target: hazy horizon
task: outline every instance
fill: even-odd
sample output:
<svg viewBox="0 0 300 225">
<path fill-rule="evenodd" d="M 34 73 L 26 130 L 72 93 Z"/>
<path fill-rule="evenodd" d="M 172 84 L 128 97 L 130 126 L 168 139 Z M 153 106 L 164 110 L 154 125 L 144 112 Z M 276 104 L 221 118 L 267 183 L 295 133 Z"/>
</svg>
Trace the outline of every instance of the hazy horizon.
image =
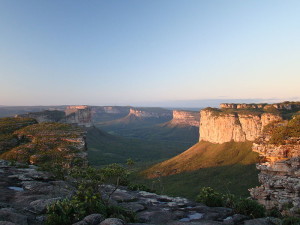
<svg viewBox="0 0 300 225">
<path fill-rule="evenodd" d="M 25 1 L 9 0 L 1 0 L 0 5 L 0 76 L 1 80 L 0 97 L 0 105 L 128 105 L 178 107 L 198 107 L 199 102 L 209 99 L 260 99 L 299 100 L 300 66 L 300 47 L 299 43 L 300 29 L 300 1 L 259 0 L 247 1 L 228 0 L 202 1 L 164 0 L 99 1 L 55 0 L 47 1 L 29 0 Z"/>
<path fill-rule="evenodd" d="M 300 99 L 298 98 L 286 99 L 281 99 L 273 98 L 271 99 L 206 99 L 188 100 L 172 101 L 150 102 L 137 103 L 127 104 L 75 104 L 55 104 L 49 105 L 45 104 L 35 105 L 0 105 L 0 107 L 52 107 L 59 106 L 78 105 L 101 106 L 119 106 L 142 107 L 151 107 L 172 108 L 180 108 L 184 109 L 193 108 L 216 107 L 220 107 L 218 106 L 222 103 L 244 103 L 248 104 L 253 103 L 267 103 L 271 104 L 274 103 L 278 103 L 286 101 L 300 101 Z"/>
</svg>

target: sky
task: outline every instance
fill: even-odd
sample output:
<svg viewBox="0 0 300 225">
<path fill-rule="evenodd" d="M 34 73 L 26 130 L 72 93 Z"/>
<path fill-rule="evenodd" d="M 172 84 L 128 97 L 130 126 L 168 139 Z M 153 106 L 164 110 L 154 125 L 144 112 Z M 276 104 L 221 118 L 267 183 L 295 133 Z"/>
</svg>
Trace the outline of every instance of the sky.
<svg viewBox="0 0 300 225">
<path fill-rule="evenodd" d="M 0 0 L 0 105 L 69 105 L 76 104 L 99 105 L 133 105 L 154 106 L 159 105 L 197 107 L 197 100 L 216 99 L 231 99 L 272 101 L 287 100 L 300 100 L 300 1 L 296 0 L 205 0 L 91 0 L 87 1 L 77 0 Z"/>
</svg>

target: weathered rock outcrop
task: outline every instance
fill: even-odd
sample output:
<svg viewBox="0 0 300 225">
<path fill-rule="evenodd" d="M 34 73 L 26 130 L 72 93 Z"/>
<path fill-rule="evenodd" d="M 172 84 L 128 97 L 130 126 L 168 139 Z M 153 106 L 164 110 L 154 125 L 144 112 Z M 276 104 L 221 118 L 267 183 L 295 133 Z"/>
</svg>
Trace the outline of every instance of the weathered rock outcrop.
<svg viewBox="0 0 300 225">
<path fill-rule="evenodd" d="M 264 108 L 267 104 L 249 104 L 241 103 L 243 104 L 229 103 L 222 103 L 221 105 L 220 103 L 220 108 L 223 109 L 260 109 Z"/>
<path fill-rule="evenodd" d="M 166 118 L 171 119 L 172 117 L 172 111 L 167 110 L 158 108 L 130 108 L 129 115 L 129 116 L 134 115 L 135 117 L 142 118 Z"/>
<path fill-rule="evenodd" d="M 207 141 L 214 143 L 222 143 L 232 141 L 240 142 L 249 141 L 253 141 L 257 138 L 262 134 L 263 127 L 273 121 L 277 121 L 282 120 L 282 117 L 276 114 L 268 113 L 264 113 L 226 112 L 220 112 L 214 109 L 208 108 L 200 111 L 200 140 Z"/>
<path fill-rule="evenodd" d="M 0 152 L 0 157 L 4 159 L 17 161 L 20 162 L 40 165 L 47 164 L 53 165 L 57 164 L 66 167 L 70 167 L 75 163 L 82 165 L 87 165 L 87 158 L 85 136 L 86 132 L 82 130 L 83 129 L 73 125 L 58 123 L 41 123 L 37 124 L 34 120 L 26 118 L 2 118 L 0 121 L 0 130 L 4 135 L 0 137 L 0 143 L 4 146 Z"/>
<path fill-rule="evenodd" d="M 259 180 L 262 185 L 259 187 L 254 188 L 250 190 L 251 196 L 267 207 L 269 209 L 276 207 L 281 211 L 287 214 L 296 214 L 300 215 L 300 139 L 299 135 L 294 137 L 285 138 L 285 140 L 279 144 L 270 143 L 272 140 L 271 135 L 278 135 L 273 133 L 278 131 L 278 130 L 271 133 L 264 133 L 257 142 L 253 144 L 252 150 L 258 153 L 266 159 L 264 163 L 257 164 L 257 168 L 262 172 L 259 175 Z M 281 126 L 287 126 L 284 124 L 278 124 Z M 295 128 L 299 130 L 299 124 Z M 297 134 L 293 128 L 293 134 Z"/>
<path fill-rule="evenodd" d="M 47 110 L 40 112 L 31 112 L 26 114 L 16 115 L 16 117 L 23 118 L 32 118 L 36 120 L 36 121 L 40 123 L 45 122 L 56 122 L 74 124 L 81 126 L 90 127 L 92 124 L 92 117 L 91 108 L 88 106 L 79 105 L 81 106 L 69 106 L 64 110 L 66 111 L 54 110 Z"/>
<path fill-rule="evenodd" d="M 173 110 L 173 118 L 169 123 L 172 125 L 186 126 L 190 126 L 199 127 L 200 121 L 200 116 L 199 112 L 186 111 L 178 110 Z"/>
<path fill-rule="evenodd" d="M 233 210 L 229 208 L 217 207 L 208 207 L 200 203 L 196 203 L 180 197 L 171 197 L 143 191 L 133 191 L 129 190 L 125 187 L 118 187 L 107 185 L 103 185 L 98 189 L 104 200 L 110 198 L 109 204 L 123 208 L 136 213 L 137 223 L 126 223 L 120 219 L 114 218 L 106 218 L 100 214 L 92 214 L 87 216 L 82 220 L 73 225 L 115 225 L 120 224 L 137 225 L 144 224 L 159 225 L 163 224 L 168 225 L 182 225 L 189 224 L 193 225 L 242 224 L 274 224 L 264 217 L 264 223 L 256 223 L 244 215 L 234 214 Z M 63 199 L 72 195 L 76 189 L 69 180 L 64 181 L 55 179 L 50 173 L 40 171 L 34 166 L 29 166 L 29 168 L 20 168 L 20 165 L 16 166 L 10 166 L 8 162 L 0 160 L 0 224 L 11 225 L 41 225 L 45 224 L 47 206 L 58 200 Z"/>
<path fill-rule="evenodd" d="M 274 108 L 283 110 L 287 110 L 300 109 L 300 102 L 283 102 L 284 103 L 265 104 L 267 103 L 255 104 L 249 104 L 241 103 L 243 104 L 229 103 L 224 103 L 220 104 L 220 108 L 223 109 L 266 109 L 274 107 Z"/>
<path fill-rule="evenodd" d="M 81 126 L 90 127 L 92 124 L 92 119 L 91 108 L 87 106 L 68 106 L 66 110 L 65 109 L 66 117 L 65 119 L 66 123 L 76 124 Z"/>
<path fill-rule="evenodd" d="M 29 166 L 29 168 L 20 168 L 22 165 L 10 166 L 10 163 L 6 161 L 0 160 L 0 224 L 25 225 L 35 225 L 44 224 L 46 208 L 46 206 L 60 199 L 71 195 L 74 189 L 68 182 L 55 180 L 54 177 L 50 174 L 46 172 L 38 171 L 36 166 Z"/>
</svg>

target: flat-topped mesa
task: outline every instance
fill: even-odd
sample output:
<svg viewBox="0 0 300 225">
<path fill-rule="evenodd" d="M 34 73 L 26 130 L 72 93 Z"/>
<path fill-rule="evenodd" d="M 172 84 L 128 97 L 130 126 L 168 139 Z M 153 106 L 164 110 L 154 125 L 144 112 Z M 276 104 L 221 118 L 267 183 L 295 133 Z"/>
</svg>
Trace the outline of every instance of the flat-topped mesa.
<svg viewBox="0 0 300 225">
<path fill-rule="evenodd" d="M 221 109 L 260 109 L 264 108 L 266 104 L 247 104 L 241 103 L 243 104 L 227 103 L 221 103 L 220 106 Z"/>
<path fill-rule="evenodd" d="M 116 114 L 121 113 L 120 109 L 116 107 L 110 106 L 106 106 L 104 107 L 103 108 L 105 113 L 112 114 Z"/>
<path fill-rule="evenodd" d="M 280 115 L 269 113 L 256 113 L 234 112 L 221 112 L 216 109 L 208 108 L 200 111 L 200 140 L 207 141 L 214 143 L 221 143 L 233 141 L 240 142 L 249 141 L 253 141 L 261 135 L 264 126 L 274 121 L 279 121 L 283 119 Z"/>
<path fill-rule="evenodd" d="M 220 105 L 220 109 L 266 109 L 275 108 L 281 110 L 289 110 L 300 109 L 300 102 L 282 102 L 284 103 L 279 103 L 269 104 L 265 103 L 255 104 L 247 104 L 243 103 L 239 104 L 235 103 L 221 103 Z"/>
<path fill-rule="evenodd" d="M 87 106 L 83 105 L 79 105 L 81 106 L 68 106 L 65 111 L 66 115 L 65 122 L 67 123 L 76 124 L 80 126 L 90 127 L 92 124 L 92 117 L 91 108 Z"/>
<path fill-rule="evenodd" d="M 89 108 L 88 106 L 84 105 L 75 105 L 73 106 L 67 106 L 67 108 L 65 110 L 66 116 L 71 115 L 69 114 L 75 113 L 80 110 L 85 110 Z"/>
<path fill-rule="evenodd" d="M 172 112 L 168 110 L 160 109 L 153 108 L 155 109 L 149 108 L 144 108 L 146 109 L 138 108 L 130 108 L 129 115 L 133 115 L 140 118 L 172 118 Z"/>
<path fill-rule="evenodd" d="M 174 125 L 190 126 L 199 127 L 200 121 L 200 116 L 199 112 L 186 111 L 178 110 L 173 110 L 173 119 L 169 122 Z"/>
<path fill-rule="evenodd" d="M 263 136 L 260 137 L 257 142 L 253 144 L 252 150 L 258 153 L 266 159 L 266 162 L 257 164 L 257 168 L 261 171 L 259 175 L 259 180 L 261 186 L 251 189 L 250 192 L 251 196 L 269 209 L 276 207 L 285 214 L 292 215 L 300 215 L 300 115 L 287 123 L 278 123 L 270 124 L 266 129 Z M 270 132 L 270 127 L 272 128 Z"/>
</svg>

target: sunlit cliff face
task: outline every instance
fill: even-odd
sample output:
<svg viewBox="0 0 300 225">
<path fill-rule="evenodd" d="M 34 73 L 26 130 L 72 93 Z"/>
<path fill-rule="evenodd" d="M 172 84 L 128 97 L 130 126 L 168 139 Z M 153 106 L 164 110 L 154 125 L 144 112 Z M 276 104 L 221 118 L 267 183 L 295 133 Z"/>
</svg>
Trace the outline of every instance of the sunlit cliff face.
<svg viewBox="0 0 300 225">
<path fill-rule="evenodd" d="M 173 115 L 172 124 L 181 125 L 192 126 L 199 127 L 200 121 L 200 113 L 198 112 L 192 112 L 176 110 L 173 110 Z"/>
<path fill-rule="evenodd" d="M 79 110 L 87 109 L 89 107 L 85 105 L 78 105 L 76 106 L 68 106 L 65 111 L 66 115 L 67 115 L 77 112 Z"/>
</svg>

